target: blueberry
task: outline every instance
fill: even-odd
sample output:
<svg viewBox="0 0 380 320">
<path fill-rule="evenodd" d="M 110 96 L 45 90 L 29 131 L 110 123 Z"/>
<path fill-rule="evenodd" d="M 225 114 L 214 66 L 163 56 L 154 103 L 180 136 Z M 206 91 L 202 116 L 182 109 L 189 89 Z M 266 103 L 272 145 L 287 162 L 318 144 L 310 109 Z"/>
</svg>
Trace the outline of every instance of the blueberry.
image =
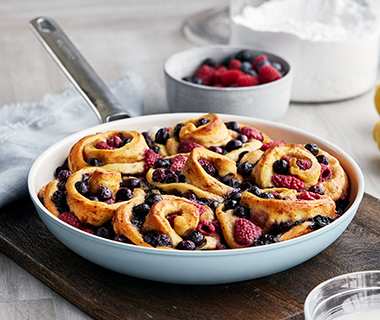
<svg viewBox="0 0 380 320">
<path fill-rule="evenodd" d="M 171 164 L 171 159 L 167 158 L 169 159 L 158 158 L 158 160 L 157 158 L 154 164 L 154 167 L 155 169 L 160 168 L 169 169 L 172 163 Z"/>
<path fill-rule="evenodd" d="M 318 185 L 314 185 L 316 186 L 312 186 L 307 190 L 309 191 L 317 194 L 324 195 L 325 192 L 322 186 Z"/>
<path fill-rule="evenodd" d="M 249 62 L 246 61 L 242 62 L 242 63 L 240 67 L 240 70 L 247 74 L 248 72 L 252 71 L 252 64 Z"/>
<path fill-rule="evenodd" d="M 209 200 L 207 204 L 211 209 L 211 210 L 215 211 L 216 208 L 219 204 L 219 202 L 215 200 L 210 200 L 210 202 Z"/>
<path fill-rule="evenodd" d="M 196 123 L 196 127 L 198 127 L 206 124 L 210 122 L 210 120 L 206 118 L 200 118 Z"/>
<path fill-rule="evenodd" d="M 186 238 L 191 241 L 197 246 L 199 246 L 205 242 L 205 238 L 203 234 L 200 232 L 196 230 L 193 230 Z"/>
<path fill-rule="evenodd" d="M 155 138 L 155 142 L 161 144 L 165 144 L 169 137 L 169 133 L 167 129 L 164 128 L 160 128 L 156 133 Z"/>
<path fill-rule="evenodd" d="M 289 166 L 287 161 L 283 159 L 279 159 L 281 160 L 276 160 L 273 164 L 273 171 L 278 174 L 284 175 L 285 173 L 286 175 L 289 169 Z"/>
<path fill-rule="evenodd" d="M 246 177 L 250 175 L 253 169 L 253 164 L 246 162 L 242 162 L 238 167 L 237 172 L 243 176 L 244 177 Z"/>
<path fill-rule="evenodd" d="M 131 190 L 127 188 L 121 188 L 117 191 L 116 196 L 116 202 L 123 201 L 127 201 L 133 198 L 133 194 Z"/>
<path fill-rule="evenodd" d="M 333 222 L 333 219 L 329 217 L 320 215 L 314 217 L 311 219 L 312 225 L 311 223 L 310 229 L 319 229 Z"/>
<path fill-rule="evenodd" d="M 258 196 L 263 199 L 275 199 L 274 195 L 270 193 L 264 192 L 263 192 L 258 195 Z"/>
<path fill-rule="evenodd" d="M 237 206 L 234 210 L 234 215 L 240 218 L 250 219 L 250 212 L 249 208 L 246 208 L 242 206 Z"/>
<path fill-rule="evenodd" d="M 273 62 L 272 65 L 277 71 L 281 72 L 282 71 L 282 67 L 280 63 L 276 62 Z"/>
<path fill-rule="evenodd" d="M 240 186 L 240 182 L 239 184 L 238 180 L 231 178 L 233 179 L 225 179 L 224 177 L 223 182 L 223 183 L 235 189 L 239 188 Z"/>
<path fill-rule="evenodd" d="M 120 146 L 121 147 L 122 147 L 131 142 L 133 140 L 130 138 L 124 138 L 121 143 Z"/>
<path fill-rule="evenodd" d="M 315 156 L 317 156 L 318 152 L 319 152 L 319 148 L 316 144 L 310 143 L 309 143 L 305 145 L 305 148 Z"/>
<path fill-rule="evenodd" d="M 160 246 L 164 246 L 171 247 L 171 239 L 168 235 L 164 234 L 161 234 L 154 238 L 152 243 L 154 247 Z"/>
<path fill-rule="evenodd" d="M 124 182 L 121 184 L 127 188 L 132 189 L 132 190 L 136 188 L 140 188 L 141 187 L 141 183 L 139 179 L 133 178 L 129 178 L 122 181 Z"/>
<path fill-rule="evenodd" d="M 142 203 L 132 207 L 132 211 L 135 216 L 139 216 L 144 217 L 148 214 L 150 210 L 150 206 L 149 205 L 145 203 Z"/>
<path fill-rule="evenodd" d="M 207 65 L 211 67 L 215 67 L 213 66 L 218 63 L 216 61 L 214 58 L 207 58 L 200 64 L 203 65 Z"/>
<path fill-rule="evenodd" d="M 184 174 L 179 174 L 178 177 L 180 183 L 185 183 L 186 181 L 186 176 L 182 175 Z"/>
<path fill-rule="evenodd" d="M 81 181 L 86 182 L 89 180 L 90 176 L 87 174 L 82 174 Z"/>
<path fill-rule="evenodd" d="M 57 183 L 57 186 L 58 190 L 65 191 L 66 181 L 61 181 Z"/>
<path fill-rule="evenodd" d="M 222 62 L 222 65 L 226 67 L 228 67 L 230 62 L 235 58 L 235 54 L 231 54 L 225 58 Z"/>
<path fill-rule="evenodd" d="M 196 195 L 192 192 L 191 191 L 184 193 L 182 196 L 187 199 L 191 201 L 196 201 L 197 199 Z"/>
<path fill-rule="evenodd" d="M 239 140 L 235 139 L 230 140 L 227 144 L 226 147 L 227 152 L 241 148 L 243 143 Z"/>
<path fill-rule="evenodd" d="M 242 134 L 238 135 L 236 139 L 242 141 L 240 142 L 244 143 L 248 142 L 248 137 L 246 135 Z"/>
<path fill-rule="evenodd" d="M 230 195 L 229 193 L 228 199 L 237 200 L 235 201 L 240 201 L 241 197 L 242 197 L 242 193 L 239 191 L 236 191 L 232 192 Z"/>
<path fill-rule="evenodd" d="M 155 182 L 162 182 L 166 175 L 164 170 L 160 169 L 156 170 L 155 170 L 152 175 L 152 180 Z"/>
<path fill-rule="evenodd" d="M 224 203 L 225 209 L 226 210 L 234 209 L 237 205 L 238 203 L 238 201 L 230 199 L 231 200 L 228 200 Z"/>
<path fill-rule="evenodd" d="M 179 181 L 179 177 L 174 173 L 168 173 L 170 174 L 166 174 L 162 181 L 162 183 L 168 184 L 171 183 L 178 183 Z"/>
<path fill-rule="evenodd" d="M 122 235 L 114 235 L 116 236 L 112 239 L 115 241 L 124 243 L 128 243 L 130 242 L 128 238 Z"/>
<path fill-rule="evenodd" d="M 79 194 L 80 193 L 82 195 L 87 195 L 89 192 L 89 188 L 87 184 L 83 181 L 78 181 L 75 183 L 75 187 Z"/>
<path fill-rule="evenodd" d="M 155 203 L 163 199 L 161 195 L 160 194 L 152 193 L 146 196 L 145 197 L 145 203 L 149 205 L 150 206 L 151 206 Z"/>
<path fill-rule="evenodd" d="M 56 204 L 58 204 L 64 201 L 65 197 L 65 196 L 64 192 L 60 190 L 56 190 L 53 194 L 51 198 L 52 202 Z"/>
<path fill-rule="evenodd" d="M 90 158 L 87 160 L 87 164 L 90 166 L 94 166 L 97 167 L 102 166 L 101 160 L 100 162 L 98 159 L 94 158 Z"/>
<path fill-rule="evenodd" d="M 241 183 L 241 188 L 242 190 L 246 190 L 252 187 L 253 185 L 254 187 L 254 183 L 253 182 L 249 180 L 246 180 Z"/>
<path fill-rule="evenodd" d="M 257 65 L 257 66 L 256 68 L 258 72 L 262 66 L 266 65 L 270 65 L 270 62 L 266 60 L 264 60 L 260 61 Z"/>
<path fill-rule="evenodd" d="M 327 156 L 323 155 L 318 155 L 316 158 L 319 163 L 322 164 L 327 165 L 329 164 L 329 160 Z"/>
<path fill-rule="evenodd" d="M 139 229 L 141 229 L 142 226 L 145 220 L 145 217 L 141 216 L 133 216 L 130 221 L 131 221 L 132 225 Z"/>
<path fill-rule="evenodd" d="M 157 235 L 154 231 L 150 231 L 144 235 L 143 238 L 146 243 L 148 243 L 152 245 L 152 244 L 154 240 L 157 236 Z"/>
<path fill-rule="evenodd" d="M 181 250 L 194 250 L 196 249 L 196 245 L 190 240 L 184 240 L 182 241 L 181 241 L 177 244 L 176 249 Z"/>
<path fill-rule="evenodd" d="M 58 175 L 58 179 L 61 181 L 65 181 L 70 177 L 71 173 L 69 170 L 61 170 Z"/>
<path fill-rule="evenodd" d="M 110 239 L 110 233 L 108 229 L 104 227 L 100 227 L 96 232 L 96 235 L 104 238 Z"/>
<path fill-rule="evenodd" d="M 185 125 L 182 123 L 180 123 L 176 125 L 173 131 L 174 137 L 175 135 L 178 139 L 179 137 L 180 131 Z"/>
<path fill-rule="evenodd" d="M 160 150 L 160 147 L 156 145 L 154 145 L 154 147 L 153 145 L 151 149 L 157 154 L 159 154 Z"/>
<path fill-rule="evenodd" d="M 250 70 L 246 72 L 247 75 L 251 75 L 255 77 L 258 77 L 258 75 L 256 71 L 254 70 Z"/>
<path fill-rule="evenodd" d="M 236 54 L 235 59 L 237 59 L 243 62 L 249 62 L 251 64 L 254 59 L 253 55 L 251 51 L 245 49 L 240 51 Z"/>
<path fill-rule="evenodd" d="M 223 149 L 220 147 L 216 146 L 213 146 L 209 147 L 209 150 L 219 154 L 223 154 Z"/>
<path fill-rule="evenodd" d="M 99 186 L 97 189 L 96 194 L 100 201 L 106 201 L 112 198 L 112 193 L 110 189 L 108 187 L 104 186 Z"/>
<path fill-rule="evenodd" d="M 149 148 L 152 148 L 154 145 L 151 135 L 147 132 L 142 132 L 142 136 L 143 135 L 146 142 Z"/>
<path fill-rule="evenodd" d="M 237 122 L 233 121 L 226 123 L 226 127 L 231 130 L 236 131 L 236 132 L 239 131 L 240 127 L 240 126 Z"/>
<path fill-rule="evenodd" d="M 261 193 L 261 189 L 258 187 L 254 185 L 255 186 L 253 186 L 247 190 L 250 192 L 250 193 L 256 196 L 259 196 Z"/>
</svg>

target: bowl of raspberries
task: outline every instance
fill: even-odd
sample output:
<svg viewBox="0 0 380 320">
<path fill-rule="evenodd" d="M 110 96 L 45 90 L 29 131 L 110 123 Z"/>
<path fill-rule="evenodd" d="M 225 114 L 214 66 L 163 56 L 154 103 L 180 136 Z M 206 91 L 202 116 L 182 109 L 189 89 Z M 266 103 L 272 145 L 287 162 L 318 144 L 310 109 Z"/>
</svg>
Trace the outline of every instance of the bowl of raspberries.
<svg viewBox="0 0 380 320">
<path fill-rule="evenodd" d="M 171 112 L 205 112 L 228 113 L 275 121 L 281 119 L 285 114 L 289 106 L 293 73 L 290 64 L 279 56 L 250 48 L 235 47 L 223 45 L 199 47 L 180 52 L 173 55 L 166 60 L 164 67 L 167 102 Z"/>
</svg>

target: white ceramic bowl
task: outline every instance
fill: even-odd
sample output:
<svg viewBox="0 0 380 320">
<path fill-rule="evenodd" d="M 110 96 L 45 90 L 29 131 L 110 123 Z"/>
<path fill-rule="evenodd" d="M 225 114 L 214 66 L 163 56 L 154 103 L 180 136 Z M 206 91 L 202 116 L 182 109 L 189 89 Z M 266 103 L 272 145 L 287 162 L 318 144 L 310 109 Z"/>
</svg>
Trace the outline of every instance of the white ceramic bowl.
<svg viewBox="0 0 380 320">
<path fill-rule="evenodd" d="M 279 272 L 297 265 L 311 258 L 329 246 L 346 228 L 356 213 L 364 192 L 364 181 L 360 168 L 345 152 L 328 142 L 315 136 L 287 126 L 268 121 L 239 116 L 227 115 L 219 115 L 224 121 L 235 121 L 256 127 L 266 133 L 274 140 L 284 140 L 288 142 L 303 143 L 313 142 L 339 159 L 349 177 L 351 186 L 349 207 L 345 214 L 329 225 L 314 232 L 291 240 L 258 247 L 212 251 L 191 251 L 169 250 L 141 247 L 109 240 L 86 233 L 63 222 L 46 210 L 39 200 L 37 194 L 43 185 L 54 179 L 53 174 L 56 168 L 63 163 L 72 145 L 84 136 L 95 133 L 110 130 L 132 130 L 145 131 L 155 127 L 168 127 L 186 119 L 199 117 L 204 114 L 194 113 L 177 113 L 145 116 L 117 121 L 96 126 L 74 134 L 64 139 L 47 150 L 36 160 L 30 171 L 28 181 L 29 192 L 40 217 L 52 233 L 65 245 L 73 251 L 85 258 L 106 268 L 131 276 L 163 282 L 182 284 L 216 284 L 234 282 L 252 279 L 265 276 Z"/>
<path fill-rule="evenodd" d="M 262 51 L 258 51 L 248 47 L 216 46 L 204 46 L 177 53 L 168 58 L 164 65 L 166 93 L 169 108 L 171 112 L 182 112 L 225 113 L 252 117 L 274 121 L 281 119 L 287 111 L 289 106 L 291 92 L 293 72 L 289 63 L 280 57 L 270 53 Z M 281 79 L 265 84 L 248 87 L 235 87 L 221 88 L 195 84 L 188 81 L 183 80 L 183 78 L 193 75 L 203 61 L 207 58 L 214 58 L 218 63 L 231 54 L 236 53 L 244 49 L 249 49 L 256 56 L 263 54 L 267 55 L 269 61 L 280 63 L 286 73 Z"/>
<path fill-rule="evenodd" d="M 341 275 L 328 280 L 315 287 L 309 294 L 306 299 L 304 307 L 305 315 L 305 320 L 357 320 L 361 319 L 370 320 L 380 319 L 380 270 L 374 270 L 372 271 L 364 271 Z"/>
</svg>

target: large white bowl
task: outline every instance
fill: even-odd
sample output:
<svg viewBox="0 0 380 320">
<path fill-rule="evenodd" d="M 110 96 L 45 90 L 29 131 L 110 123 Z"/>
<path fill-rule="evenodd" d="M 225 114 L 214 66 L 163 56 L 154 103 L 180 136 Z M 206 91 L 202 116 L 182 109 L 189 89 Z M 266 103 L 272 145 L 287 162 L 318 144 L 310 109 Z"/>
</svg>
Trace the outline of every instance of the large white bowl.
<svg viewBox="0 0 380 320">
<path fill-rule="evenodd" d="M 146 116 L 117 121 L 96 126 L 74 134 L 49 148 L 36 160 L 30 171 L 28 181 L 29 192 L 40 217 L 52 233 L 65 245 L 73 251 L 85 258 L 103 267 L 131 276 L 157 281 L 181 284 L 216 284 L 234 282 L 262 277 L 282 271 L 297 265 L 311 258 L 323 250 L 338 238 L 350 223 L 356 212 L 364 192 L 364 180 L 360 169 L 350 156 L 340 149 L 327 141 L 297 129 L 268 121 L 232 115 L 219 115 L 224 121 L 235 121 L 253 126 L 265 132 L 274 140 L 284 140 L 288 142 L 301 143 L 313 142 L 339 159 L 349 177 L 351 186 L 349 207 L 345 214 L 329 225 L 309 234 L 290 240 L 263 246 L 246 248 L 214 251 L 191 251 L 169 250 L 141 247 L 109 240 L 86 233 L 63 222 L 46 210 L 39 200 L 37 194 L 43 185 L 54 179 L 53 174 L 56 168 L 63 163 L 72 145 L 85 135 L 110 130 L 132 130 L 145 131 L 155 127 L 169 127 L 185 119 L 201 117 L 201 113 L 178 113 Z"/>
<path fill-rule="evenodd" d="M 167 100 L 170 111 L 175 112 L 184 112 L 225 113 L 245 116 L 274 121 L 281 119 L 286 113 L 289 107 L 292 85 L 293 71 L 288 62 L 279 56 L 265 51 L 259 51 L 248 47 L 228 46 L 211 46 L 199 47 L 176 53 L 167 59 L 164 65 L 165 83 Z M 246 87 L 230 87 L 222 88 L 195 84 L 188 81 L 183 80 L 183 78 L 193 75 L 206 58 L 214 58 L 218 63 L 230 55 L 237 53 L 243 49 L 247 49 L 251 51 L 255 57 L 265 53 L 270 62 L 277 62 L 281 64 L 286 74 L 280 79 L 269 83 Z"/>
</svg>

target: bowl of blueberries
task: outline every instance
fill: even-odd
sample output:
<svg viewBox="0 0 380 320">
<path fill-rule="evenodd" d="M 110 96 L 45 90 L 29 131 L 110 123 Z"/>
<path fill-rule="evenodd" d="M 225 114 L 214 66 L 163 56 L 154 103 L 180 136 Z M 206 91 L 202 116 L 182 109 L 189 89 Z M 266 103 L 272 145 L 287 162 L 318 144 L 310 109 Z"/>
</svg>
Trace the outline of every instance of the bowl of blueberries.
<svg viewBox="0 0 380 320">
<path fill-rule="evenodd" d="M 171 112 L 199 112 L 226 113 L 252 117 L 267 120 L 276 121 L 282 118 L 288 110 L 290 101 L 293 73 L 290 64 L 282 58 L 276 55 L 251 48 L 236 47 L 223 45 L 198 47 L 177 53 L 169 57 L 164 64 L 166 95 L 169 108 Z"/>
</svg>

